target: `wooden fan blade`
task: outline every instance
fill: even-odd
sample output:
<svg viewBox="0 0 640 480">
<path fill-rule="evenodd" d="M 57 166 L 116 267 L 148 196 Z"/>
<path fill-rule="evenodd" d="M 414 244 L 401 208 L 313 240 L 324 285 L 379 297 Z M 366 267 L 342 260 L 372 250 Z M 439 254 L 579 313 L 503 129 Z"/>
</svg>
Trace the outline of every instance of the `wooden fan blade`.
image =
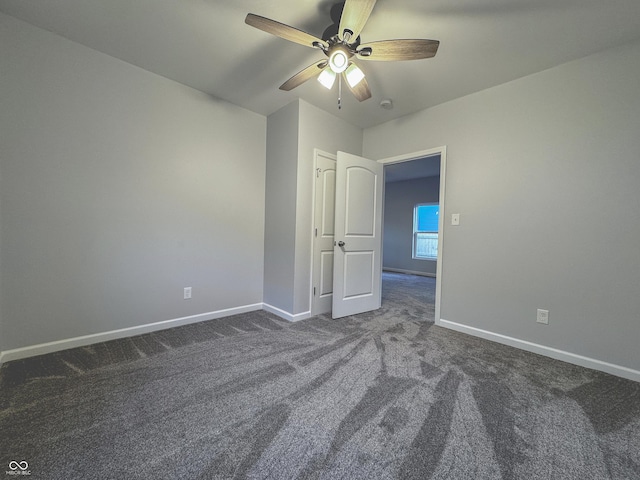
<svg viewBox="0 0 640 480">
<path fill-rule="evenodd" d="M 326 60 L 322 60 L 315 63 L 307 67 L 296 74 L 289 79 L 278 88 L 285 91 L 289 91 L 316 76 L 325 68 L 328 62 Z"/>
<path fill-rule="evenodd" d="M 328 49 L 328 44 L 324 41 L 307 33 L 282 23 L 257 15 L 249 13 L 245 19 L 245 23 L 256 28 L 284 39 L 309 47 L 316 48 L 316 44 Z"/>
<path fill-rule="evenodd" d="M 349 89 L 356 98 L 357 100 L 361 102 L 368 99 L 372 96 L 370 89 L 366 80 L 366 78 L 362 78 L 360 82 L 353 87 L 350 86 L 347 80 L 345 73 L 343 71 L 343 79 L 345 83 Z"/>
<path fill-rule="evenodd" d="M 394 40 L 378 41 L 360 45 L 357 52 L 357 57 L 362 60 L 385 61 L 393 61 L 412 60 L 430 58 L 436 55 L 440 42 L 436 40 L 417 39 L 401 40 Z"/>
<path fill-rule="evenodd" d="M 346 0 L 340 21 L 338 34 L 341 39 L 344 39 L 344 31 L 348 30 L 352 32 L 350 39 L 347 43 L 353 43 L 360 34 L 368 19 L 375 5 L 376 0 Z"/>
</svg>

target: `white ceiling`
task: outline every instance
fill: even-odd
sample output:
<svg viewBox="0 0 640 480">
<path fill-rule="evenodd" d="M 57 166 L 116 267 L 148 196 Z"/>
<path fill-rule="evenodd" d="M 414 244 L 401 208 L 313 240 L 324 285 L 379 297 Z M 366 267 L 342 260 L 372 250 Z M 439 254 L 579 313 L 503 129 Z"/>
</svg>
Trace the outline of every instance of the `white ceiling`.
<svg viewBox="0 0 640 480">
<path fill-rule="evenodd" d="M 618 45 L 640 39 L 640 0 L 379 0 L 361 36 L 363 43 L 392 38 L 424 38 L 441 40 L 440 50 L 434 59 L 406 62 L 359 62 L 367 77 L 374 96 L 360 104 L 345 91 L 342 111 L 337 110 L 337 86 L 330 92 L 313 80 L 287 93 L 277 88 L 292 75 L 323 56 L 321 52 L 270 35 L 245 24 L 244 19 L 249 12 L 271 18 L 319 36 L 331 22 L 329 12 L 332 1 L 316 0 L 0 0 L 0 11 L 125 61 L 264 115 L 268 115 L 298 97 L 354 124 L 364 128 Z M 395 105 L 391 111 L 380 108 L 379 101 L 390 97 Z"/>
</svg>

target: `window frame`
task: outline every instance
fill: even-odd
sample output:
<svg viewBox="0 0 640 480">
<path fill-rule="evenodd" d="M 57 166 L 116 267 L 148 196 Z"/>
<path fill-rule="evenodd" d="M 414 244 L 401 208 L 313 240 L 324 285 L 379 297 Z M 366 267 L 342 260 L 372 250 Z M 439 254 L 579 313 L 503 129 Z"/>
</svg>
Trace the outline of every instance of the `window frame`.
<svg viewBox="0 0 640 480">
<path fill-rule="evenodd" d="M 417 230 L 418 220 L 418 208 L 422 206 L 430 206 L 437 205 L 439 208 L 439 202 L 422 202 L 414 205 L 413 210 L 412 239 L 412 259 L 416 260 L 433 261 L 437 261 L 439 247 L 439 231 L 427 231 Z M 432 234 L 437 234 L 437 242 L 436 255 L 427 257 L 423 256 L 417 256 L 416 251 L 417 235 L 421 233 Z M 438 217 L 438 227 L 439 229 L 439 219 Z M 438 216 L 440 215 L 439 209 L 438 211 Z"/>
</svg>

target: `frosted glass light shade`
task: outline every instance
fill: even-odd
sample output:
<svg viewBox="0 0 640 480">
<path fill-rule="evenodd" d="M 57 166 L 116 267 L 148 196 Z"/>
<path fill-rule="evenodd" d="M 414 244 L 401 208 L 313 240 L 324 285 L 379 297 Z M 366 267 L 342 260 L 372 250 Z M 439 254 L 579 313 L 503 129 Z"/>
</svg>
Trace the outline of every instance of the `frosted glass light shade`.
<svg viewBox="0 0 640 480">
<path fill-rule="evenodd" d="M 354 64 L 352 63 L 347 69 L 345 73 L 346 77 L 348 83 L 352 88 L 356 86 L 365 76 L 362 70 Z"/>
<path fill-rule="evenodd" d="M 329 68 L 325 68 L 320 74 L 317 78 L 318 82 L 322 84 L 326 89 L 331 89 L 334 83 L 336 78 L 336 74 Z"/>
</svg>

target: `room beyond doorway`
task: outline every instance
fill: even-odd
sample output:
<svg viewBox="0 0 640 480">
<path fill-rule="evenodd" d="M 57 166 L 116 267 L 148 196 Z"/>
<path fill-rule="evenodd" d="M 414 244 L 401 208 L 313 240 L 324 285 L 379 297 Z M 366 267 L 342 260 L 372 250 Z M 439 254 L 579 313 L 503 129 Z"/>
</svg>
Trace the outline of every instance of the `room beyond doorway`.
<svg viewBox="0 0 640 480">
<path fill-rule="evenodd" d="M 436 277 L 437 264 L 439 203 L 440 177 L 440 154 L 385 166 L 384 220 L 383 225 L 383 270 Z M 428 216 L 419 214 L 427 212 Z"/>
</svg>

